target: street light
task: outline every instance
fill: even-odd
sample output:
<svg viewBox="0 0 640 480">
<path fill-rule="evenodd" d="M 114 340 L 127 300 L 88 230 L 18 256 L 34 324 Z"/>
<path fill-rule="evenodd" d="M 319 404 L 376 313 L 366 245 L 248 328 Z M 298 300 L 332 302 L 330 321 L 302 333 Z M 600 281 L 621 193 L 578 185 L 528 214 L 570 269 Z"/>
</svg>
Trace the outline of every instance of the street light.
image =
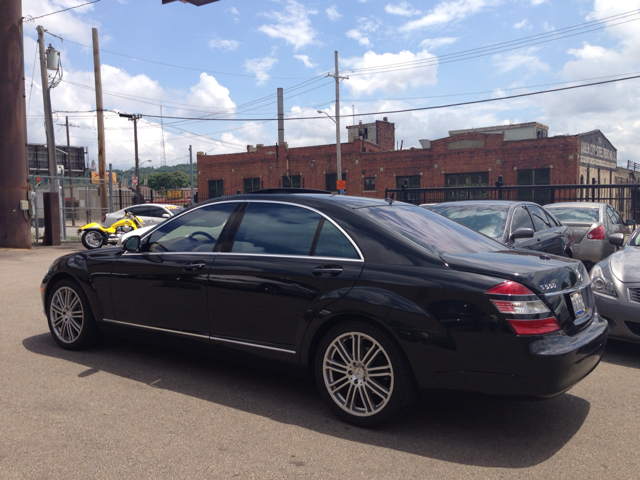
<svg viewBox="0 0 640 480">
<path fill-rule="evenodd" d="M 326 112 L 322 110 L 317 110 L 317 113 L 322 114 L 324 114 L 329 118 L 335 123 L 336 123 L 335 119 L 332 117 Z"/>
</svg>

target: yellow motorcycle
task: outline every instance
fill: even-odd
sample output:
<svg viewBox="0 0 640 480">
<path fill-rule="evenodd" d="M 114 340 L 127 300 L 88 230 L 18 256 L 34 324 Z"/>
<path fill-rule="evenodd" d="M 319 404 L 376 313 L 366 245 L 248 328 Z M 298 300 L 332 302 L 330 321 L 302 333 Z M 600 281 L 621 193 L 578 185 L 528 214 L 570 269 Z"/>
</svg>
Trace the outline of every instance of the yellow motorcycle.
<svg viewBox="0 0 640 480">
<path fill-rule="evenodd" d="M 81 240 L 84 247 L 88 249 L 94 249 L 99 248 L 106 244 L 113 245 L 117 245 L 118 240 L 123 234 L 142 227 L 144 223 L 140 218 L 130 213 L 126 213 L 124 217 L 120 219 L 107 228 L 96 222 L 90 223 L 83 226 L 78 229 L 76 233 L 81 234 Z"/>
</svg>

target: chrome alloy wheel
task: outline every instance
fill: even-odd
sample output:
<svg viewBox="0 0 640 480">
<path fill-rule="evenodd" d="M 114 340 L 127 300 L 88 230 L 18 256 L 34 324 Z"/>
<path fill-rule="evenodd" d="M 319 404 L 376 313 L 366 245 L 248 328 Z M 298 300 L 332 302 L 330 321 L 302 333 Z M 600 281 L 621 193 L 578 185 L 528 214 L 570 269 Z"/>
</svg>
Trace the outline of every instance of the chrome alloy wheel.
<svg viewBox="0 0 640 480">
<path fill-rule="evenodd" d="M 103 235 L 98 232 L 94 231 L 90 231 L 85 234 L 85 240 L 88 245 L 92 248 L 100 248 L 104 241 Z"/>
<path fill-rule="evenodd" d="M 54 293 L 50 303 L 49 314 L 52 328 L 56 336 L 64 343 L 72 343 L 77 340 L 81 333 L 84 323 L 84 313 L 82 303 L 77 293 L 71 288 L 65 286 L 60 288 Z"/>
<path fill-rule="evenodd" d="M 394 374 L 392 364 L 386 351 L 374 338 L 365 334 L 356 332 L 348 332 L 334 339 L 325 352 L 323 364 L 323 377 L 326 388 L 333 401 L 349 414 L 361 417 L 368 417 L 376 414 L 384 408 L 392 397 L 394 385 Z"/>
</svg>

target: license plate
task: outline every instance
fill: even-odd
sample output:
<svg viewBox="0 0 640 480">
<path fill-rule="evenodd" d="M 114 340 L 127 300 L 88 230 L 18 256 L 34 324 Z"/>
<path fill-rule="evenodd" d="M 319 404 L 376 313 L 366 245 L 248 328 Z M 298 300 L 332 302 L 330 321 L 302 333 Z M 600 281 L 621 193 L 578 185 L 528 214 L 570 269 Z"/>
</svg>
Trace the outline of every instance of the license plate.
<svg viewBox="0 0 640 480">
<path fill-rule="evenodd" d="M 576 319 L 580 317 L 586 313 L 585 306 L 581 290 L 571 293 L 571 300 Z"/>
</svg>

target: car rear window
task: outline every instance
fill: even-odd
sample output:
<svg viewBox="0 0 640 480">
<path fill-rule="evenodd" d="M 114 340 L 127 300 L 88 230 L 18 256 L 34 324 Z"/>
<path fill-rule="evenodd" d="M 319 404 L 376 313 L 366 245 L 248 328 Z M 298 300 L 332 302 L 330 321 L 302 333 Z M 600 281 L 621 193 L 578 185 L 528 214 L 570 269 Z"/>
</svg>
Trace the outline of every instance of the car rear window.
<svg viewBox="0 0 640 480">
<path fill-rule="evenodd" d="M 555 208 L 548 207 L 551 212 L 562 222 L 599 222 L 599 208 L 562 207 Z"/>
<path fill-rule="evenodd" d="M 397 203 L 391 205 L 360 208 L 359 212 L 373 221 L 399 234 L 426 249 L 438 255 L 461 253 L 477 253 L 506 250 L 506 246 L 492 239 L 436 213 L 417 206 Z"/>
<path fill-rule="evenodd" d="M 450 205 L 434 206 L 430 210 L 453 220 L 492 238 L 497 238 L 502 236 L 505 226 L 508 209 L 508 205 Z"/>
</svg>

